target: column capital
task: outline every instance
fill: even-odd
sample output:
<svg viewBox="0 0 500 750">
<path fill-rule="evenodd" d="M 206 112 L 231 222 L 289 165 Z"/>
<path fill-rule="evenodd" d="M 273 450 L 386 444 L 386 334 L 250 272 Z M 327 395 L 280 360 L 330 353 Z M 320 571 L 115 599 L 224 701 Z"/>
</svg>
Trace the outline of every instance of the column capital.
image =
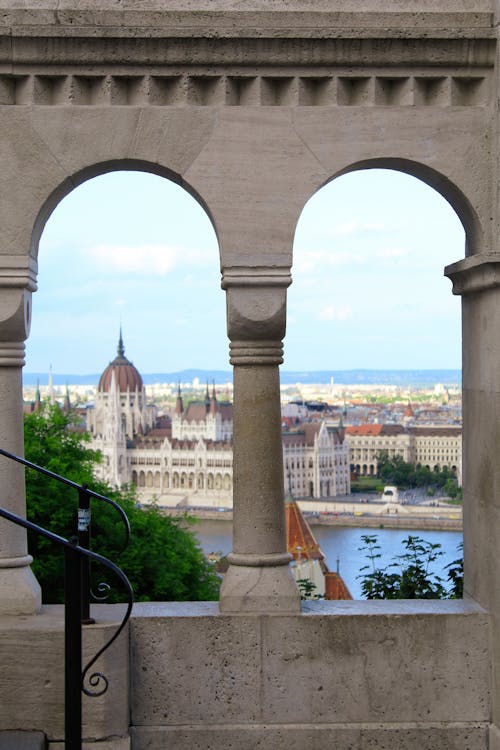
<svg viewBox="0 0 500 750">
<path fill-rule="evenodd" d="M 226 290 L 232 287 L 282 287 L 287 288 L 292 282 L 291 272 L 288 266 L 228 266 L 223 269 L 222 274 L 221 287 Z"/>
<path fill-rule="evenodd" d="M 24 343 L 29 334 L 31 319 L 31 293 L 28 289 L 11 286 L 3 287 L 0 283 L 0 366 L 23 366 L 25 362 L 24 358 L 25 348 Z"/>
<path fill-rule="evenodd" d="M 444 268 L 444 275 L 452 280 L 453 288 L 453 294 L 458 295 L 466 295 L 500 287 L 500 253 L 491 253 L 472 256 L 463 259 Z"/>
<path fill-rule="evenodd" d="M 37 290 L 37 275 L 38 267 L 37 262 L 33 257 L 24 255 L 0 254 L 0 288 L 13 287 L 20 289 L 25 289 L 32 292 Z"/>
<path fill-rule="evenodd" d="M 282 339 L 286 329 L 286 290 L 291 282 L 290 268 L 286 267 L 253 267 L 234 266 L 223 269 L 222 288 L 226 289 L 228 335 L 231 341 L 230 348 L 230 361 L 232 365 L 280 365 L 283 361 Z"/>
</svg>

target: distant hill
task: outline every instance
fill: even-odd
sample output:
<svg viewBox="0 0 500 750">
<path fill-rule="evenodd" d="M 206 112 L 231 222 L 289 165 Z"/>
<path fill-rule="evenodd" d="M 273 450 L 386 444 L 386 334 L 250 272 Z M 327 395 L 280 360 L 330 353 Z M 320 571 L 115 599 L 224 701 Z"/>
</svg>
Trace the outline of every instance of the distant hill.
<svg viewBox="0 0 500 750">
<path fill-rule="evenodd" d="M 324 371 L 293 371 L 281 370 L 281 381 L 283 385 L 296 383 L 311 384 L 328 384 L 333 376 L 335 384 L 356 385 L 385 384 L 397 386 L 430 386 L 437 383 L 450 384 L 461 384 L 461 370 L 452 369 L 410 370 L 352 369 L 354 370 Z M 232 372 L 228 370 L 213 370 L 187 369 L 175 372 L 142 374 L 145 385 L 156 383 L 191 382 L 197 377 L 201 383 L 214 380 L 218 384 L 232 381 Z M 53 374 L 54 385 L 97 385 L 100 374 L 77 375 L 73 374 Z M 48 383 L 48 373 L 32 373 L 24 372 L 24 386 L 35 386 L 38 380 L 42 386 Z"/>
</svg>

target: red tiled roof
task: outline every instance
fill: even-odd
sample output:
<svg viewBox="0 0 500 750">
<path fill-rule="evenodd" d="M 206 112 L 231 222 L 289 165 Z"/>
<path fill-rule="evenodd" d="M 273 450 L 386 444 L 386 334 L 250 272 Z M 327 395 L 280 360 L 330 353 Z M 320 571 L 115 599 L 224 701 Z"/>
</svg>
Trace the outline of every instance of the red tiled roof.
<svg viewBox="0 0 500 750">
<path fill-rule="evenodd" d="M 341 576 L 338 573 L 329 571 L 325 573 L 325 600 L 351 600 L 352 596 L 347 586 Z"/>
<path fill-rule="evenodd" d="M 365 424 L 357 426 L 346 426 L 346 435 L 369 436 L 377 436 L 381 434 L 382 428 L 382 424 Z"/>
<path fill-rule="evenodd" d="M 292 554 L 295 560 L 300 558 L 305 559 L 311 559 L 324 560 L 324 555 L 299 507 L 295 501 L 291 500 L 287 500 L 285 505 L 286 515 L 287 545 L 287 551 Z M 296 549 L 300 546 L 300 550 Z"/>
<path fill-rule="evenodd" d="M 287 540 L 287 550 L 296 561 L 300 559 L 318 560 L 325 575 L 325 599 L 334 600 L 353 599 L 345 583 L 339 574 L 330 572 L 326 564 L 324 555 L 298 505 L 292 498 L 288 498 L 285 504 Z"/>
<path fill-rule="evenodd" d="M 203 421 L 206 419 L 207 411 L 205 402 L 190 402 L 184 412 L 184 418 L 188 421 Z M 233 416 L 233 408 L 232 404 L 224 402 L 217 402 L 216 412 L 221 414 L 222 419 L 226 421 L 232 420 Z"/>
</svg>

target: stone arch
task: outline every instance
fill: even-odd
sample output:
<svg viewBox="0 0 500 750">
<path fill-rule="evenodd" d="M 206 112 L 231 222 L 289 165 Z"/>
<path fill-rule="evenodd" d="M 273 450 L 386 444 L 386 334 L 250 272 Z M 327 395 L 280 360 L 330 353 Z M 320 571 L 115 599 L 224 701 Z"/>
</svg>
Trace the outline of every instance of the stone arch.
<svg viewBox="0 0 500 750">
<path fill-rule="evenodd" d="M 140 487 L 145 487 L 146 485 L 146 478 L 144 470 L 139 472 L 138 485 Z"/>
<path fill-rule="evenodd" d="M 352 162 L 337 171 L 314 190 L 307 200 L 333 180 L 337 178 L 352 172 L 373 169 L 382 169 L 400 172 L 416 178 L 432 188 L 444 198 L 455 212 L 464 229 L 466 241 L 465 250 L 465 256 L 475 255 L 482 251 L 484 240 L 484 233 L 482 224 L 478 214 L 466 192 L 465 186 L 459 186 L 449 177 L 443 171 L 439 171 L 424 163 L 402 156 L 398 157 L 374 156 L 374 157 Z M 297 222 L 301 219 L 299 215 Z"/>
<path fill-rule="evenodd" d="M 125 171 L 130 172 L 145 172 L 162 177 L 178 185 L 188 192 L 200 205 L 208 216 L 217 236 L 217 231 L 213 215 L 205 199 L 177 173 L 165 166 L 148 161 L 130 158 L 124 158 L 115 160 L 105 161 L 87 165 L 54 186 L 50 194 L 41 207 L 35 219 L 31 236 L 30 247 L 30 256 L 36 260 L 38 256 L 38 250 L 40 239 L 47 221 L 60 202 L 71 192 L 80 185 L 89 180 L 111 172 Z"/>
<path fill-rule="evenodd" d="M 153 486 L 153 473 L 150 471 L 148 471 L 146 475 L 146 487 L 148 488 L 152 488 Z"/>
</svg>

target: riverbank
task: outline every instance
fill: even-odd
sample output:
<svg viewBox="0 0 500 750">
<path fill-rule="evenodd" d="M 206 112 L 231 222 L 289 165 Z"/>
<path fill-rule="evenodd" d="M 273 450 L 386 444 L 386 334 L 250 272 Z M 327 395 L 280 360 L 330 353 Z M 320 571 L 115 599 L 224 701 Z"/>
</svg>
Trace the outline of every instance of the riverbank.
<svg viewBox="0 0 500 750">
<path fill-rule="evenodd" d="M 424 516 L 420 514 L 412 514 L 407 510 L 404 516 L 397 514 L 374 514 L 370 513 L 355 515 L 331 512 L 325 513 L 303 513 L 311 526 L 327 526 L 361 528 L 415 530 L 427 530 L 462 531 L 462 519 L 439 516 L 439 508 L 433 508 L 434 515 L 428 514 Z M 182 509 L 174 508 L 162 508 L 162 513 L 174 517 L 181 517 L 187 515 L 203 520 L 212 520 L 232 522 L 233 518 L 232 509 L 221 510 L 193 508 L 186 507 Z"/>
</svg>

